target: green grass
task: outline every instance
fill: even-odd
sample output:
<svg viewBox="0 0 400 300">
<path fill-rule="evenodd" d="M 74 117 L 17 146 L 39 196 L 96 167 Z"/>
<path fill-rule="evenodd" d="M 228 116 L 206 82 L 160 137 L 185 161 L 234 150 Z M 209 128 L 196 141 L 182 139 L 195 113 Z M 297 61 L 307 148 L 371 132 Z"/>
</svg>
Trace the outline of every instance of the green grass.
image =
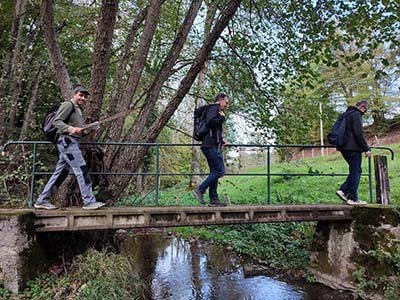
<svg viewBox="0 0 400 300">
<path fill-rule="evenodd" d="M 324 203 L 341 204 L 335 193 L 347 176 L 318 176 L 316 175 L 343 174 L 348 174 L 348 167 L 341 155 L 337 152 L 336 154 L 292 161 L 288 163 L 275 163 L 271 165 L 271 174 L 285 173 L 289 174 L 302 173 L 316 176 L 271 176 L 270 186 L 271 190 L 271 204 L 287 203 L 292 204 L 317 204 Z M 229 198 L 232 205 L 237 204 L 267 204 L 267 176 L 230 176 L 226 175 L 220 181 L 218 191 L 222 200 Z M 161 190 L 159 194 L 159 205 L 198 205 L 188 189 L 188 181 L 184 180 L 172 188 Z M 391 161 L 388 156 L 388 163 L 391 193 L 391 200 L 393 204 L 400 204 L 400 164 L 399 159 Z M 370 201 L 368 176 L 362 176 L 359 188 L 359 199 Z M 241 170 L 237 173 L 266 173 L 266 166 L 261 166 L 251 169 Z M 373 158 L 371 158 L 373 202 L 375 202 L 375 187 Z M 363 156 L 363 174 L 368 174 L 368 159 Z M 389 152 L 381 150 L 373 150 L 373 155 L 388 155 Z M 390 146 L 397 154 L 400 149 L 400 144 Z M 150 193 L 147 202 L 151 204 L 154 199 L 154 193 Z M 128 205 L 131 201 L 126 198 L 123 204 Z"/>
<path fill-rule="evenodd" d="M 27 288 L 21 293 L 16 295 L 0 286 L 0 300 L 63 300 L 61 299 L 93 300 L 143 299 L 146 286 L 142 278 L 140 278 L 134 266 L 128 257 L 103 250 L 104 251 L 98 251 L 91 249 L 84 254 L 77 256 L 73 262 L 68 274 L 59 275 L 43 274 L 32 280 L 27 283 Z"/>
</svg>

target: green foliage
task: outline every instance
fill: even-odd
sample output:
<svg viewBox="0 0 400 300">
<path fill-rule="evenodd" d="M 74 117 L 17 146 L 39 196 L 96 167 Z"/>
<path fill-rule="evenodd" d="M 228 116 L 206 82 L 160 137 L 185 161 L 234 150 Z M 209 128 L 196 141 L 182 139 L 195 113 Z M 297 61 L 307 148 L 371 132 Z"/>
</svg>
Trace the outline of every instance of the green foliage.
<svg viewBox="0 0 400 300">
<path fill-rule="evenodd" d="M 314 224 L 283 223 L 277 224 L 263 224 L 243 225 L 221 226 L 212 226 L 196 228 L 178 229 L 179 234 L 185 237 L 194 236 L 211 241 L 220 245 L 233 247 L 235 252 L 247 255 L 251 257 L 261 259 L 266 261 L 270 267 L 288 271 L 296 271 L 297 274 L 306 275 L 302 272 L 307 268 L 309 261 L 309 249 L 311 245 L 312 237 L 314 230 Z"/>
<path fill-rule="evenodd" d="M 10 291 L 1 286 L 0 287 L 0 299 L 3 300 L 7 300 L 11 298 L 12 294 Z"/>
<path fill-rule="evenodd" d="M 63 295 L 64 296 L 68 295 L 71 291 L 70 287 L 73 283 L 72 279 L 68 276 L 58 277 L 46 274 L 40 276 L 34 280 L 27 283 L 27 287 L 21 295 L 20 299 L 44 300 L 55 299 L 63 299 Z"/>
<path fill-rule="evenodd" d="M 319 143 L 319 121 L 318 104 L 323 102 L 324 106 L 322 117 L 325 131 L 329 130 L 335 118 L 334 110 L 343 109 L 336 103 L 345 100 L 345 104 L 354 104 L 357 99 L 369 99 L 372 105 L 371 113 L 374 121 L 382 126 L 386 111 L 394 105 L 387 102 L 400 100 L 392 82 L 396 82 L 399 68 L 397 38 L 399 31 L 398 25 L 395 21 L 398 17 L 398 4 L 394 1 L 338 1 L 308 2 L 284 1 L 280 0 L 262 1 L 244 1 L 242 10 L 238 12 L 231 25 L 234 29 L 216 48 L 219 53 L 224 54 L 215 64 L 211 61 L 209 73 L 210 81 L 208 92 L 214 93 L 221 90 L 228 90 L 232 97 L 235 108 L 245 115 L 246 120 L 254 125 L 258 133 L 267 138 L 275 137 L 280 143 Z M 390 97 L 387 95 L 388 87 L 394 95 Z"/>
<path fill-rule="evenodd" d="M 400 295 L 400 274 L 393 276 L 387 277 L 389 276 L 384 275 L 373 277 L 367 275 L 367 270 L 361 266 L 360 268 L 353 272 L 352 275 L 357 285 L 355 293 L 360 296 L 362 296 L 369 292 L 379 291 L 383 292 L 383 296 L 385 300 L 395 300 L 399 299 Z"/>
<path fill-rule="evenodd" d="M 374 245 L 370 250 L 363 254 L 367 259 L 363 259 L 364 263 L 354 271 L 352 275 L 357 285 L 356 293 L 359 295 L 364 295 L 368 293 L 375 293 L 373 292 L 383 293 L 385 299 L 392 300 L 399 299 L 400 295 L 400 241 L 393 238 L 391 238 L 383 244 Z"/>
<path fill-rule="evenodd" d="M 2 59 L 5 53 L 5 48 L 6 50 L 9 46 L 8 35 L 10 31 L 11 19 L 12 21 L 13 2 L 11 1 L 1 1 L 0 4 L 0 14 L 2 17 L 0 20 L 0 29 L 1 27 L 0 36 L 0 59 Z"/>
<path fill-rule="evenodd" d="M 84 255 L 78 256 L 74 263 L 78 270 L 74 274 L 75 280 L 86 281 L 79 290 L 77 295 L 77 299 L 100 299 L 104 300 L 109 299 L 138 299 L 143 288 L 141 280 L 133 268 L 128 258 L 111 252 L 99 252 L 94 250 L 90 250 Z"/>
<path fill-rule="evenodd" d="M 13 295 L 8 291 L 0 287 L 0 299 L 5 300 L 49 300 L 82 299 L 101 300 L 138 299 L 142 296 L 145 286 L 134 269 L 128 258 L 124 256 L 104 251 L 97 251 L 92 249 L 83 255 L 76 257 L 71 268 L 72 273 L 61 276 L 55 276 L 47 274 L 42 275 L 27 283 L 27 287 L 20 295 Z"/>
</svg>

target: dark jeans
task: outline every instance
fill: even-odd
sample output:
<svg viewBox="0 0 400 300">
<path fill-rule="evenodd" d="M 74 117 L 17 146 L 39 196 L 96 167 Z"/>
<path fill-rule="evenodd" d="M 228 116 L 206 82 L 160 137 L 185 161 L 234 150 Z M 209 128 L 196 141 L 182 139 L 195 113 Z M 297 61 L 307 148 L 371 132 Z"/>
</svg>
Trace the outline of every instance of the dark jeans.
<svg viewBox="0 0 400 300">
<path fill-rule="evenodd" d="M 341 185 L 340 189 L 345 193 L 348 198 L 355 201 L 358 200 L 358 194 L 357 192 L 361 176 L 362 170 L 361 166 L 362 156 L 362 152 L 353 151 L 345 150 L 340 151 L 349 166 L 349 174 L 345 182 Z"/>
<path fill-rule="evenodd" d="M 225 170 L 222 152 L 219 148 L 207 147 L 201 148 L 201 149 L 207 160 L 210 171 L 210 175 L 202 182 L 198 188 L 200 192 L 204 193 L 208 187 L 209 193 L 210 200 L 218 200 L 217 188 L 218 186 L 218 179 L 225 174 Z"/>
</svg>

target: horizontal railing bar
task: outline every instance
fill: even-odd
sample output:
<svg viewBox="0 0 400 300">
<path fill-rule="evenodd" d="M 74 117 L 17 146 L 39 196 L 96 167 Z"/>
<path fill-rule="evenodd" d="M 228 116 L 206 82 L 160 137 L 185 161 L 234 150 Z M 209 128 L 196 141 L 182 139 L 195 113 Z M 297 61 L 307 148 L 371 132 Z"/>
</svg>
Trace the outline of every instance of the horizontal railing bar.
<svg viewBox="0 0 400 300">
<path fill-rule="evenodd" d="M 148 176 L 191 176 L 195 175 L 196 176 L 207 176 L 210 174 L 208 173 L 151 173 L 134 173 L 128 172 L 124 173 L 102 172 L 89 172 L 90 175 L 125 175 Z M 323 174 L 296 173 L 289 173 L 291 174 L 283 173 L 270 173 L 269 175 L 265 173 L 242 173 L 238 174 L 232 173 L 225 173 L 224 176 L 265 176 L 263 177 L 270 176 L 332 176 L 348 176 L 347 173 Z M 36 175 L 52 175 L 54 172 L 35 172 Z M 361 174 L 361 176 L 370 176 L 367 174 Z M 68 174 L 73 176 L 73 173 Z"/>
<path fill-rule="evenodd" d="M 267 186 L 268 194 L 267 203 L 270 204 L 270 178 L 281 176 L 291 177 L 295 176 L 314 177 L 321 177 L 325 176 L 334 177 L 348 176 L 348 174 L 338 173 L 331 173 L 327 174 L 321 173 L 270 173 L 270 160 L 271 150 L 283 148 L 297 148 L 299 153 L 305 149 L 321 149 L 321 155 L 323 155 L 322 149 L 327 148 L 336 148 L 336 146 L 329 145 L 279 144 L 228 144 L 224 147 L 233 148 L 254 148 L 261 149 L 267 156 L 267 168 L 265 172 L 261 173 L 239 173 L 233 174 L 227 173 L 226 176 L 258 176 L 267 177 Z M 158 199 L 158 187 L 160 176 L 206 176 L 210 173 L 159 173 L 159 150 L 163 147 L 167 148 L 176 147 L 201 147 L 201 144 L 180 144 L 158 143 L 110 142 L 83 142 L 79 144 L 88 145 L 121 146 L 140 147 L 155 147 L 156 161 L 156 168 L 155 173 L 131 172 L 90 172 L 91 175 L 106 175 L 129 176 L 156 176 L 156 202 Z M 35 180 L 33 179 L 38 175 L 52 175 L 52 172 L 36 172 L 36 167 L 37 145 L 50 145 L 53 143 L 46 141 L 10 141 L 3 145 L 2 150 L 2 155 L 5 155 L 5 152 L 10 145 L 33 145 L 31 192 L 29 206 L 31 206 L 34 193 Z M 361 176 L 369 176 L 370 199 L 372 202 L 371 158 L 368 159 L 369 169 L 369 174 L 361 174 Z M 371 149 L 384 150 L 389 151 L 391 155 L 391 160 L 394 160 L 394 152 L 390 147 L 372 146 Z M 312 158 L 315 157 L 313 152 Z"/>
<path fill-rule="evenodd" d="M 201 144 L 181 143 L 150 143 L 140 142 L 136 143 L 130 142 L 82 142 L 79 144 L 86 145 L 113 145 L 117 146 L 121 145 L 126 146 L 149 146 L 172 147 L 180 147 L 197 146 L 201 146 Z M 225 144 L 224 147 L 241 147 L 264 148 L 336 148 L 336 146 L 330 145 L 320 145 L 298 144 Z M 53 143 L 46 141 L 11 141 L 6 143 L 3 147 L 3 152 L 9 145 L 16 144 L 46 144 L 50 145 Z M 387 150 L 393 152 L 392 148 L 377 146 L 371 146 L 371 148 L 376 149 Z"/>
</svg>

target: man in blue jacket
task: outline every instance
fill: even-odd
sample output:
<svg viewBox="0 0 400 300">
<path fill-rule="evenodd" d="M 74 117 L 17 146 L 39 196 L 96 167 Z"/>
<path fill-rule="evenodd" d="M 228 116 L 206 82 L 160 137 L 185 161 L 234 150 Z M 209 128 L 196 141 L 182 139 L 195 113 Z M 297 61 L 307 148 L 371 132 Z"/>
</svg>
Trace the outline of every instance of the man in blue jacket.
<svg viewBox="0 0 400 300">
<path fill-rule="evenodd" d="M 206 113 L 205 120 L 209 131 L 202 141 L 201 149 L 207 160 L 210 171 L 210 174 L 192 193 L 201 204 L 205 206 L 204 194 L 207 189 L 209 190 L 209 195 L 210 201 L 209 206 L 226 206 L 225 203 L 220 202 L 217 191 L 218 185 L 218 179 L 225 174 L 225 169 L 222 151 L 222 146 L 226 143 L 223 137 L 222 125 L 225 121 L 225 110 L 228 108 L 229 100 L 226 94 L 221 93 L 216 96 L 214 104 L 210 105 Z"/>
<path fill-rule="evenodd" d="M 369 103 L 366 101 L 360 101 L 354 106 L 350 106 L 343 114 L 346 119 L 345 140 L 343 146 L 338 146 L 336 150 L 339 150 L 349 166 L 349 174 L 347 178 L 336 193 L 342 200 L 351 205 L 360 204 L 366 204 L 366 202 L 359 200 L 357 192 L 362 172 L 361 164 L 362 160 L 362 155 L 363 151 L 367 158 L 371 155 L 370 149 L 366 141 L 362 124 L 362 115 L 366 113 L 369 108 Z"/>
</svg>

